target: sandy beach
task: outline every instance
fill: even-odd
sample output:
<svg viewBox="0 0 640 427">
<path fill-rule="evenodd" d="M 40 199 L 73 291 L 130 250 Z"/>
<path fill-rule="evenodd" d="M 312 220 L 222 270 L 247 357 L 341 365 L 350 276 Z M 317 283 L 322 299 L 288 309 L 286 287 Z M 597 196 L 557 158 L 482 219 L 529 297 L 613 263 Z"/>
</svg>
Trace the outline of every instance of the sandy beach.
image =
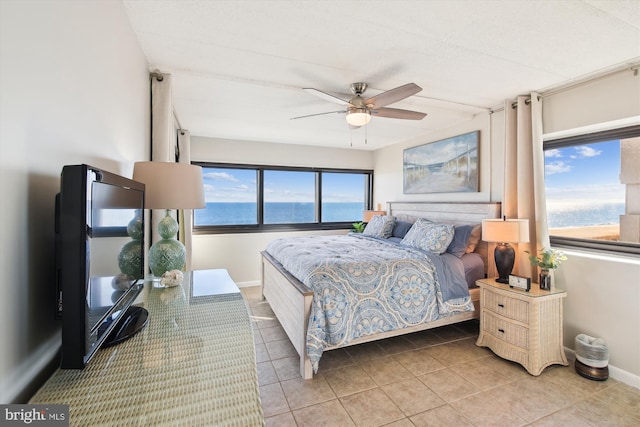
<svg viewBox="0 0 640 427">
<path fill-rule="evenodd" d="M 549 234 L 557 236 L 604 240 L 619 240 L 619 225 L 603 225 L 601 226 L 577 227 L 555 228 L 549 229 Z"/>
</svg>

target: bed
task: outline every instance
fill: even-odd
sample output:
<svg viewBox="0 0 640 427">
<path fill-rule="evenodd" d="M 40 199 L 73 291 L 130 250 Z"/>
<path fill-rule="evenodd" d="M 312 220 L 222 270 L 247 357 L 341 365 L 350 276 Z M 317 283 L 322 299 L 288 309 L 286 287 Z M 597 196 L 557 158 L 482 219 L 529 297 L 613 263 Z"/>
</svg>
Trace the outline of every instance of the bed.
<svg viewBox="0 0 640 427">
<path fill-rule="evenodd" d="M 303 378 L 312 379 L 322 353 L 329 350 L 451 324 L 479 317 L 479 291 L 474 285 L 476 278 L 494 276 L 495 272 L 485 244 L 477 235 L 482 219 L 500 217 L 500 203 L 454 203 L 392 202 L 388 205 L 388 217 L 374 218 L 363 235 L 354 234 L 276 239 L 262 253 L 262 296 L 266 298 L 300 358 L 300 371 Z M 426 245 L 421 238 L 426 234 L 430 236 Z M 473 260 L 469 269 L 463 260 Z"/>
</svg>

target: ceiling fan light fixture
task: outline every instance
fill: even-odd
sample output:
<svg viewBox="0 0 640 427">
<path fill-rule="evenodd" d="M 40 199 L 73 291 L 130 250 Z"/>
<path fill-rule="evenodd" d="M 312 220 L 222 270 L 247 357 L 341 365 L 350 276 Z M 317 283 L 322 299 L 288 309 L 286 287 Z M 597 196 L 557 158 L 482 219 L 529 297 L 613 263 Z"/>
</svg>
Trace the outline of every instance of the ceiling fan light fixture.
<svg viewBox="0 0 640 427">
<path fill-rule="evenodd" d="M 355 126 L 363 126 L 369 123 L 371 119 L 370 113 L 367 109 L 363 108 L 352 108 L 347 111 L 346 120 L 350 125 Z"/>
</svg>

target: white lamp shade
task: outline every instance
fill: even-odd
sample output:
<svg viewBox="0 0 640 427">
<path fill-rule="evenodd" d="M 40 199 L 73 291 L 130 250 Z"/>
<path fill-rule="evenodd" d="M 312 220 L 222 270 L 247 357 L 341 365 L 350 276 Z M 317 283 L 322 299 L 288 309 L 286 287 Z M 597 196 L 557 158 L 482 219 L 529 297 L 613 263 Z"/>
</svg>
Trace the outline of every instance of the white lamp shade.
<svg viewBox="0 0 640 427">
<path fill-rule="evenodd" d="M 482 240 L 489 242 L 508 243 L 525 242 L 529 242 L 529 225 L 527 219 L 509 219 L 505 220 L 499 219 L 487 219 L 482 221 Z"/>
<path fill-rule="evenodd" d="M 136 162 L 134 165 L 133 180 L 145 183 L 145 209 L 187 209 L 204 208 L 205 204 L 202 174 L 202 170 L 200 166 L 182 163 L 156 162 Z"/>
<path fill-rule="evenodd" d="M 350 125 L 355 126 L 361 126 L 365 125 L 369 123 L 371 119 L 371 115 L 366 109 L 362 109 L 358 108 L 359 109 L 350 109 L 347 113 L 346 120 Z"/>
</svg>

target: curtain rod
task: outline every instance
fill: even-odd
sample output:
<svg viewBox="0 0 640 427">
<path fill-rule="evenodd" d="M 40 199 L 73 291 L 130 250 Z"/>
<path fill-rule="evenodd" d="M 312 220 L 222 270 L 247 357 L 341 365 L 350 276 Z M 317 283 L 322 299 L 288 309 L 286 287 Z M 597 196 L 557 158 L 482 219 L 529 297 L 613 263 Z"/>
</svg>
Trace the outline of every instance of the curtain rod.
<svg viewBox="0 0 640 427">
<path fill-rule="evenodd" d="M 504 107 L 499 107 L 501 108 L 491 109 L 488 114 L 492 114 L 497 112 L 504 111 Z M 526 98 L 525 99 L 525 104 L 528 105 L 531 103 L 531 98 L 530 96 Z M 517 107 L 517 101 L 515 101 L 511 103 L 511 107 L 512 109 L 516 109 Z M 541 96 L 539 94 L 538 96 L 538 100 L 540 100 Z"/>
<path fill-rule="evenodd" d="M 526 98 L 524 102 L 525 102 L 526 105 L 530 105 L 531 101 L 531 97 L 530 96 Z M 512 109 L 518 108 L 517 107 L 517 101 L 516 101 L 511 104 Z M 542 97 L 543 96 L 539 95 L 537 97 L 538 101 L 540 101 Z"/>
</svg>

